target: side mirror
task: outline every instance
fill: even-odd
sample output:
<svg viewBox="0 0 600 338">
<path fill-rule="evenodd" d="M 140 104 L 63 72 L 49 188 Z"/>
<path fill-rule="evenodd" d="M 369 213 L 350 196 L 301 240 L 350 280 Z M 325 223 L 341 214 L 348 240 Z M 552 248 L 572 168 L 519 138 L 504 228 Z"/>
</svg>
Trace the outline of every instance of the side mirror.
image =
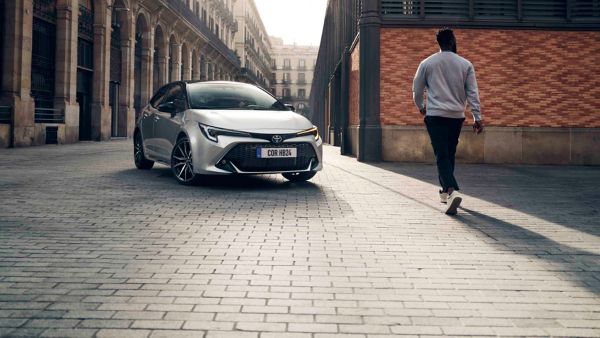
<svg viewBox="0 0 600 338">
<path fill-rule="evenodd" d="M 165 103 L 161 103 L 157 108 L 159 111 L 172 114 L 176 114 L 176 107 L 174 103 L 175 102 L 163 102 Z"/>
<path fill-rule="evenodd" d="M 285 108 L 286 107 L 293 112 L 297 111 L 296 110 L 294 106 L 295 105 L 289 104 L 284 104 Z"/>
</svg>

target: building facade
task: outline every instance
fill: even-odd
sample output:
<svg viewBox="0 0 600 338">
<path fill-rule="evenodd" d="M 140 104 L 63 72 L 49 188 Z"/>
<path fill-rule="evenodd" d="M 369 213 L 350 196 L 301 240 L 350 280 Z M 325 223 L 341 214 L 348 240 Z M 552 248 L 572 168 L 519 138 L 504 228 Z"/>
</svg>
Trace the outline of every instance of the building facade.
<svg viewBox="0 0 600 338">
<path fill-rule="evenodd" d="M 309 96 L 311 91 L 314 69 L 318 52 L 318 47 L 309 46 L 285 45 L 282 39 L 273 37 L 271 38 L 272 46 L 272 80 L 271 91 L 279 99 L 285 103 L 294 105 L 297 112 L 307 117 L 311 116 L 309 101 Z"/>
<path fill-rule="evenodd" d="M 237 0 L 235 4 L 235 17 L 239 26 L 239 30 L 235 37 L 235 50 L 240 59 L 241 67 L 237 80 L 243 82 L 252 83 L 260 86 L 268 90 L 271 82 L 271 44 L 269 37 L 253 0 Z"/>
<path fill-rule="evenodd" d="M 0 2 L 0 41 L 2 48 L 0 59 L 0 146 L 25 146 L 49 143 L 70 143 L 82 140 L 104 140 L 114 137 L 131 137 L 133 132 L 136 116 L 158 87 L 173 80 L 233 80 L 239 74 L 240 64 L 234 52 L 234 38 L 238 25 L 233 14 L 235 0 L 13 0 Z"/>
<path fill-rule="evenodd" d="M 311 95 L 316 123 L 329 131 L 329 142 L 343 147 L 341 152 L 356 155 L 360 161 L 407 161 L 430 162 L 434 157 L 422 119 L 412 101 L 412 81 L 417 67 L 423 59 L 439 50 L 435 38 L 435 31 L 444 25 L 455 29 L 459 53 L 471 61 L 476 69 L 486 133 L 476 136 L 466 128 L 461 135 L 457 159 L 464 162 L 490 163 L 573 164 L 600 165 L 600 62 L 600 0 L 456 0 L 440 1 L 418 0 L 352 0 L 351 12 L 346 1 L 330 0 Z M 467 112 L 466 127 L 473 123 Z"/>
</svg>

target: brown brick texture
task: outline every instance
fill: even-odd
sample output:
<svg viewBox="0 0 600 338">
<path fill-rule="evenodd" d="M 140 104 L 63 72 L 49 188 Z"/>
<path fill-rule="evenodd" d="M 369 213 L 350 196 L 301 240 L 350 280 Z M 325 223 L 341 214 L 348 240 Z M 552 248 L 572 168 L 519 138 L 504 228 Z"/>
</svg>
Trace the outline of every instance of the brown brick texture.
<svg viewBox="0 0 600 338">
<path fill-rule="evenodd" d="M 600 127 L 600 32 L 528 30 L 455 29 L 458 53 L 472 62 L 476 71 L 484 120 L 488 126 L 557 127 Z M 435 36 L 436 29 L 383 28 L 381 32 L 381 124 L 386 125 L 422 125 L 422 119 L 412 100 L 412 81 L 419 63 L 428 56 L 439 51 Z M 467 113 L 468 122 L 472 116 Z"/>
<path fill-rule="evenodd" d="M 349 125 L 354 126 L 359 125 L 359 109 L 360 87 L 360 51 L 359 44 L 356 44 L 355 48 L 352 51 L 350 57 L 350 67 L 349 104 Z"/>
</svg>

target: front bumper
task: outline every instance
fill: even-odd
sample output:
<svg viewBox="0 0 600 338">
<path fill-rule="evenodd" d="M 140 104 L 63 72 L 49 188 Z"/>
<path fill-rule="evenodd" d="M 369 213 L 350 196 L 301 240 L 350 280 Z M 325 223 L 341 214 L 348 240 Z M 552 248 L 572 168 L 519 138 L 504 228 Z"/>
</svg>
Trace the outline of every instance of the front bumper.
<svg viewBox="0 0 600 338">
<path fill-rule="evenodd" d="M 201 132 L 200 127 L 188 128 L 188 135 L 192 146 L 194 170 L 196 174 L 207 175 L 250 174 L 274 174 L 290 172 L 322 171 L 322 139 L 315 140 L 313 135 L 290 138 L 279 144 L 274 144 L 263 139 L 247 137 L 218 136 L 218 142 L 209 141 Z M 297 157 L 293 159 L 263 159 L 257 158 L 256 151 L 257 147 L 293 147 L 297 148 Z"/>
</svg>

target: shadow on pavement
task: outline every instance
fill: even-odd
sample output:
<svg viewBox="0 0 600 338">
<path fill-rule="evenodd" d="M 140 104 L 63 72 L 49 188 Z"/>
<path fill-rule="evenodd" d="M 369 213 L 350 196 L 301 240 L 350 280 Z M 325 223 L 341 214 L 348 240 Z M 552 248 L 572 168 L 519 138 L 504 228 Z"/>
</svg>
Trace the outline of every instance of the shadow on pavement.
<svg viewBox="0 0 600 338">
<path fill-rule="evenodd" d="M 544 220 L 600 237 L 600 167 L 554 166 L 483 165 L 457 164 L 456 175 L 462 190 L 465 194 L 502 207 L 518 211 Z M 396 173 L 438 186 L 437 170 L 434 164 L 379 163 L 371 164 L 375 167 Z M 435 196 L 437 191 L 432 189 L 431 195 Z"/>
<path fill-rule="evenodd" d="M 132 203 L 139 204 L 139 209 L 152 208 L 152 204 L 159 204 L 161 199 L 168 201 L 171 208 L 178 209 L 179 205 L 186 206 L 192 205 L 205 212 L 226 214 L 231 212 L 231 206 L 238 204 L 246 208 L 253 208 L 262 212 L 286 210 L 294 210 L 292 214 L 300 218 L 319 216 L 339 218 L 353 214 L 353 210 L 349 203 L 333 190 L 314 183 L 310 181 L 298 183 L 289 182 L 280 175 L 242 175 L 212 176 L 206 181 L 196 186 L 186 186 L 179 184 L 173 176 L 169 168 L 160 166 L 149 170 L 128 169 L 114 172 L 110 174 L 111 185 L 118 186 L 132 194 Z M 318 173 L 314 180 L 318 181 Z"/>
<path fill-rule="evenodd" d="M 577 249 L 555 241 L 519 226 L 466 208 L 462 208 L 467 214 L 461 213 L 453 218 L 493 239 L 509 250 L 518 254 L 531 256 L 537 259 L 543 260 L 562 267 L 561 273 L 566 276 L 567 280 L 576 282 L 596 295 L 600 295 L 600 281 L 593 276 L 600 270 L 600 255 Z"/>
</svg>

